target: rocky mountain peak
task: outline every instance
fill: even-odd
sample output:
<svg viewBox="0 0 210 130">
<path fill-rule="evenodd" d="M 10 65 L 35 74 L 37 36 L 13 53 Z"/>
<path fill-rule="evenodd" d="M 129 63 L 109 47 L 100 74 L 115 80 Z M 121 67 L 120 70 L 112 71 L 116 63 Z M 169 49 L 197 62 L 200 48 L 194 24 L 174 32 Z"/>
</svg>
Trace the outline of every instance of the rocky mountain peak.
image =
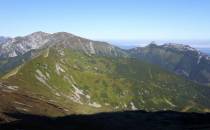
<svg viewBox="0 0 210 130">
<path fill-rule="evenodd" d="M 31 50 L 40 48 L 41 47 L 50 40 L 49 39 L 50 34 L 42 32 L 39 31 L 26 36 L 20 37 L 11 38 L 0 45 L 0 57 L 13 57 L 24 54 L 25 53 Z"/>
<path fill-rule="evenodd" d="M 99 53 L 103 55 L 113 55 L 115 56 L 120 55 L 124 55 L 124 53 L 121 49 L 104 42 L 95 41 L 84 38 L 65 32 L 59 32 L 51 34 L 39 31 L 28 35 L 27 36 L 19 37 L 12 38 L 0 46 L 0 56 L 1 58 L 14 57 L 25 54 L 27 52 L 33 50 L 39 49 L 43 47 L 55 46 L 56 47 L 68 48 L 76 50 L 82 51 L 89 55 L 92 54 L 99 54 Z"/>
<path fill-rule="evenodd" d="M 198 51 L 196 49 L 188 45 L 173 43 L 167 43 L 163 45 L 162 46 L 162 47 L 167 48 L 175 49 L 181 51 Z"/>
<path fill-rule="evenodd" d="M 148 45 L 146 46 L 148 47 L 157 47 L 158 46 L 155 41 L 153 41 Z"/>
<path fill-rule="evenodd" d="M 189 79 L 205 85 L 206 85 L 210 83 L 210 67 L 209 69 L 210 61 L 210 57 L 206 54 L 188 45 L 171 43 L 161 45 L 151 44 L 147 45 L 149 46 L 129 50 L 130 54 L 134 57 L 138 58 L 142 60 L 145 60 L 153 64 L 155 64 L 159 65 L 164 68 L 177 74 L 182 75 L 188 78 Z"/>
<path fill-rule="evenodd" d="M 200 60 L 203 58 L 207 60 L 210 60 L 210 57 L 206 54 L 200 51 L 195 48 L 192 47 L 188 45 L 180 44 L 170 43 L 168 43 L 161 46 L 161 47 L 165 48 L 174 49 L 179 52 L 189 53 L 194 55 L 196 55 L 194 56 L 198 58 L 198 62 L 196 63 L 200 63 Z"/>
</svg>

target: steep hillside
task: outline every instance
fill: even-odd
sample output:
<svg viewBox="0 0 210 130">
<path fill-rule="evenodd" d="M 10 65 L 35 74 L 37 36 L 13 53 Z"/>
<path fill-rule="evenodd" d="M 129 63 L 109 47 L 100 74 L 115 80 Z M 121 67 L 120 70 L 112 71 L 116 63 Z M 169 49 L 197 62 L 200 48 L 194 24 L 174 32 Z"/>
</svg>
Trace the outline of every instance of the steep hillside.
<svg viewBox="0 0 210 130">
<path fill-rule="evenodd" d="M 21 65 L 37 56 L 41 53 L 40 50 L 32 50 L 30 51 L 25 53 L 25 54 L 18 56 L 14 57 L 0 58 L 0 77 L 7 73 L 8 73 L 12 70 Z"/>
<path fill-rule="evenodd" d="M 142 60 L 145 60 L 151 63 L 159 65 L 163 67 L 164 68 L 176 73 L 177 74 L 182 75 L 186 77 L 191 80 L 192 80 L 201 84 L 208 85 L 210 84 L 210 57 L 207 55 L 189 46 L 180 44 L 167 44 L 159 46 L 155 44 L 151 44 L 145 47 L 136 48 L 129 50 L 129 52 L 132 56 Z"/>
<path fill-rule="evenodd" d="M 209 97 L 210 93 L 210 88 L 200 86 L 177 76 L 158 67 L 135 59 L 123 57 L 110 57 L 94 55 L 90 55 L 84 52 L 76 51 L 69 48 L 64 48 L 60 46 L 53 46 L 40 51 L 40 55 L 13 70 L 5 75 L 1 78 L 2 86 L 0 92 L 4 94 L 4 98 L 0 99 L 5 101 L 0 101 L 1 111 L 5 111 L 9 110 L 41 114 L 48 114 L 44 111 L 55 111 L 51 115 L 56 115 L 76 113 L 92 113 L 104 111 L 134 110 L 141 109 L 150 111 L 163 110 L 190 111 L 198 111 L 202 112 L 209 111 L 210 105 Z M 14 94 L 19 95 L 15 94 L 20 92 L 20 96 L 25 95 L 36 100 L 40 100 L 46 104 L 39 107 L 41 108 L 33 107 L 38 101 L 35 103 L 27 101 L 17 98 L 9 98 Z M 55 107 L 46 107 L 50 104 Z"/>
</svg>

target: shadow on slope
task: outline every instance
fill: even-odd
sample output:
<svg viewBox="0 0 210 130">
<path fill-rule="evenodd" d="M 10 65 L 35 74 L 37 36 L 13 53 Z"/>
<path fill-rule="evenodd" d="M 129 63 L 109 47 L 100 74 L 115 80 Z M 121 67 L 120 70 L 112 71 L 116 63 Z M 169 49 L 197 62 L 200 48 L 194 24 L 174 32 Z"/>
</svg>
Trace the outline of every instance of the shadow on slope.
<svg viewBox="0 0 210 130">
<path fill-rule="evenodd" d="M 159 112 L 132 111 L 126 111 L 124 112 L 101 113 L 90 115 L 73 115 L 62 117 L 53 118 L 42 116 L 19 113 L 6 114 L 17 119 L 18 120 L 0 125 L 0 130 L 137 130 L 141 129 L 146 130 L 189 130 L 193 129 L 194 130 L 210 130 L 210 113 L 203 114 L 199 113 L 185 113 L 169 111 Z"/>
</svg>

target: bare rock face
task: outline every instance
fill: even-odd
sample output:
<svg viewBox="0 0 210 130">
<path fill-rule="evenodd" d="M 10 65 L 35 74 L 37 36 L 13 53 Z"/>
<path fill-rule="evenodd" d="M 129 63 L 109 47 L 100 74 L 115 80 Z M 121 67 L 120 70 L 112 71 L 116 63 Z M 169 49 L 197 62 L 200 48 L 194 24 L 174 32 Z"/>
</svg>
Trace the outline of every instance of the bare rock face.
<svg viewBox="0 0 210 130">
<path fill-rule="evenodd" d="M 0 57 L 15 57 L 19 55 L 22 55 L 27 52 L 31 50 L 40 48 L 41 47 L 46 43 L 48 42 L 48 40 L 49 34 L 42 32 L 36 32 L 34 33 L 33 33 L 24 37 L 19 37 L 11 38 L 0 45 Z"/>
</svg>

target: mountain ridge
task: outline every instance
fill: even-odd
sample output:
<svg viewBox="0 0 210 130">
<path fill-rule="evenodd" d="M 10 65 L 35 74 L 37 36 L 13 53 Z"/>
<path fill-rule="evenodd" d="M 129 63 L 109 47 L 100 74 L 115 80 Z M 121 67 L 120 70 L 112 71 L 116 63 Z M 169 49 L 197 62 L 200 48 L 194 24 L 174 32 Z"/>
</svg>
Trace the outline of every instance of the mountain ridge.
<svg viewBox="0 0 210 130">
<path fill-rule="evenodd" d="M 127 50 L 122 49 L 105 42 L 91 40 L 74 35 L 70 33 L 64 32 L 58 32 L 52 34 L 39 31 L 28 35 L 21 37 L 10 38 L 0 45 L 0 59 L 4 59 L 0 63 L 0 75 L 4 74 L 10 70 L 10 68 L 14 68 L 19 65 L 30 59 L 34 57 L 26 54 L 30 54 L 30 51 L 38 51 L 51 46 L 54 46 L 66 48 L 71 48 L 78 51 L 84 52 L 89 55 L 98 55 L 118 57 L 131 57 L 143 60 L 160 66 L 168 70 L 177 74 L 185 77 L 191 80 L 204 85 L 210 85 L 210 71 L 208 66 L 210 65 L 210 56 L 207 55 L 198 50 L 187 45 L 171 43 L 161 45 L 157 45 L 153 42 L 145 47 L 138 47 Z M 6 67 L 10 65 L 12 67 Z"/>
<path fill-rule="evenodd" d="M 88 55 L 84 52 L 80 52 L 73 50 L 70 48 L 65 48 L 58 46 L 43 50 L 43 52 L 36 57 L 22 65 L 15 71 L 11 72 L 3 77 L 1 81 L 4 84 L 2 89 L 3 93 L 8 91 L 11 93 L 19 91 L 22 93 L 34 93 L 31 95 L 43 95 L 48 101 L 53 100 L 54 104 L 58 104 L 65 108 L 69 108 L 69 103 L 75 106 L 80 106 L 86 107 L 86 110 L 72 108 L 67 110 L 71 112 L 87 113 L 95 111 L 95 112 L 103 110 L 103 111 L 118 110 L 131 110 L 142 109 L 150 111 L 156 110 L 169 109 L 181 111 L 208 111 L 208 101 L 204 101 L 210 91 L 208 88 L 194 84 L 193 83 L 153 65 L 134 59 L 126 58 L 108 57 L 93 55 Z M 32 111 L 30 107 L 26 109 Z M 190 92 L 186 91 L 190 88 Z M 183 96 L 187 99 L 182 99 Z M 19 102 L 24 102 L 20 100 Z"/>
<path fill-rule="evenodd" d="M 63 32 L 59 32 L 51 34 L 39 31 L 22 37 L 17 37 L 9 39 L 7 42 L 1 44 L 0 47 L 0 76 L 4 74 L 10 70 L 11 69 L 33 58 L 32 53 L 38 53 L 43 49 L 53 46 L 61 47 L 66 48 L 71 48 L 78 51 L 84 52 L 88 55 L 94 55 L 94 54 L 106 56 L 127 56 L 127 53 L 125 52 L 121 49 L 105 42 L 95 41 L 84 38 L 74 35 L 70 33 Z"/>
<path fill-rule="evenodd" d="M 177 44 L 168 44 L 161 45 L 151 44 L 147 45 L 149 46 L 134 48 L 127 51 L 134 57 L 150 62 L 150 63 L 158 65 L 162 67 L 179 75 L 181 75 L 200 84 L 209 85 L 210 81 L 210 66 L 209 68 L 210 62 L 210 56 L 198 50 L 187 45 Z"/>
<path fill-rule="evenodd" d="M 95 44 L 99 43 L 105 47 L 106 47 L 104 50 L 106 49 L 108 55 L 119 55 L 116 53 L 123 53 L 120 48 L 117 47 L 112 45 L 105 42 L 95 41 L 84 38 L 74 35 L 70 33 L 64 32 L 60 32 L 54 33 L 52 34 L 39 31 L 22 37 L 18 37 L 12 38 L 9 40 L 5 42 L 0 45 L 0 57 L 6 58 L 9 57 L 15 57 L 21 55 L 22 55 L 27 52 L 35 49 L 40 49 L 45 46 L 47 46 L 50 44 L 56 44 L 71 45 L 72 48 L 79 50 L 85 51 L 85 52 L 94 54 L 95 53 L 101 53 L 105 55 L 106 55 L 106 52 L 103 52 L 99 47 L 100 51 L 98 52 L 94 50 L 95 46 L 97 49 L 97 45 Z"/>
</svg>

